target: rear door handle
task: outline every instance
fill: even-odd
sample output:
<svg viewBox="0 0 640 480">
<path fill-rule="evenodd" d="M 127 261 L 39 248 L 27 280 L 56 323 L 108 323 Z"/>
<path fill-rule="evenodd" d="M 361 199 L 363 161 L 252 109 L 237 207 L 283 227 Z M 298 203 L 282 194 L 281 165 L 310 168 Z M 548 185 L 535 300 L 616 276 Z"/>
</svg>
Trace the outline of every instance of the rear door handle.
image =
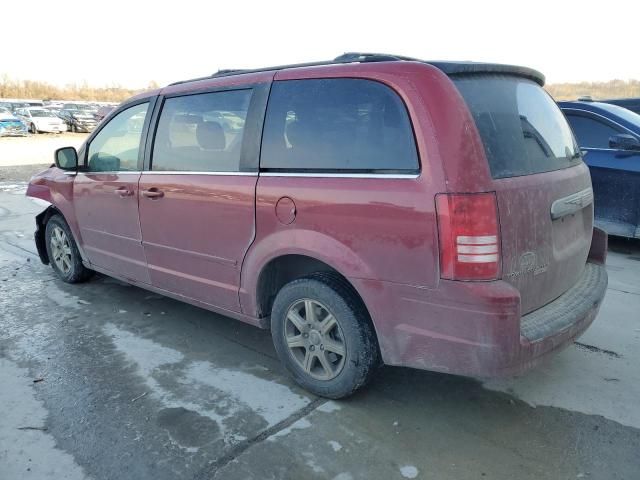
<svg viewBox="0 0 640 480">
<path fill-rule="evenodd" d="M 164 196 L 164 192 L 155 187 L 151 187 L 151 188 L 142 191 L 142 195 L 148 198 L 152 199 L 156 199 L 161 198 Z"/>
<path fill-rule="evenodd" d="M 123 198 L 126 197 L 133 195 L 134 192 L 125 187 L 120 187 L 116 189 L 113 192 Z"/>
</svg>

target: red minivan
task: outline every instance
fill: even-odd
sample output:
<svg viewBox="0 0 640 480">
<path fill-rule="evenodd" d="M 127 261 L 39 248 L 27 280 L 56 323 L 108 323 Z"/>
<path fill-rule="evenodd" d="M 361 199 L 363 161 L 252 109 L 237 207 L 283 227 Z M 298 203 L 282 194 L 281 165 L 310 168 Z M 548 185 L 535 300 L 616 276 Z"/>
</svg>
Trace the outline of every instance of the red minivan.
<svg viewBox="0 0 640 480">
<path fill-rule="evenodd" d="M 119 106 L 78 151 L 70 147 L 56 151 L 56 165 L 32 178 L 27 194 L 52 203 L 37 218 L 36 244 L 43 263 L 51 265 L 62 280 L 72 283 L 88 279 L 93 271 L 271 330 L 277 354 L 296 381 L 311 392 L 334 399 L 348 395 L 367 382 L 380 363 L 479 377 L 510 375 L 530 368 L 545 356 L 569 344 L 591 324 L 607 290 L 605 233 L 593 227 L 593 197 L 589 173 L 563 114 L 543 88 L 544 76 L 530 68 L 468 62 L 430 62 L 388 55 L 354 53 L 332 61 L 252 70 L 223 71 L 210 77 L 181 82 L 137 96 Z"/>
</svg>

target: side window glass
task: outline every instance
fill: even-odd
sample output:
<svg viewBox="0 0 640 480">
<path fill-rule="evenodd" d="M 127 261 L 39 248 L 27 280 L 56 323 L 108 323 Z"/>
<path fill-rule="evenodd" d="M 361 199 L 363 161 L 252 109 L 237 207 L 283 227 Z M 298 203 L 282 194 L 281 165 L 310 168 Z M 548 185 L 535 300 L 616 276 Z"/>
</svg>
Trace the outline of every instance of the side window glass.
<svg viewBox="0 0 640 480">
<path fill-rule="evenodd" d="M 573 130 L 579 145 L 582 147 L 592 148 L 609 149 L 609 138 L 623 132 L 623 131 L 603 122 L 582 115 L 568 114 L 567 118 Z"/>
<path fill-rule="evenodd" d="M 378 82 L 360 79 L 311 79 L 299 80 L 277 81 L 273 83 L 266 116 L 261 154 L 261 168 L 274 170 L 390 172 L 419 170 L 418 157 L 413 132 L 407 111 L 400 97 L 390 88 Z"/>
<path fill-rule="evenodd" d="M 197 172 L 228 171 L 233 172 L 239 170 L 242 143 L 246 117 L 252 93 L 249 89 L 198 94 L 165 99 L 156 131 L 151 164 L 151 171 L 192 171 Z"/>
<path fill-rule="evenodd" d="M 143 127 L 148 108 L 148 103 L 143 103 L 129 108 L 121 112 L 109 121 L 92 140 L 89 145 L 87 169 L 91 172 L 110 171 L 139 171 L 138 162 Z"/>
</svg>

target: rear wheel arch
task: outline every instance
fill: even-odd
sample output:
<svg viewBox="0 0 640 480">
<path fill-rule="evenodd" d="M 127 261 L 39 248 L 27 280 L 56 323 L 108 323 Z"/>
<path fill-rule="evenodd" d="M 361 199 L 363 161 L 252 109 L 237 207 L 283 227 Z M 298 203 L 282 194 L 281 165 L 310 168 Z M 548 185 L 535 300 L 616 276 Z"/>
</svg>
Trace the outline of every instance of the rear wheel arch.
<svg viewBox="0 0 640 480">
<path fill-rule="evenodd" d="M 354 300 L 366 313 L 367 320 L 375 332 L 375 326 L 368 308 L 360 294 L 347 277 L 332 266 L 316 258 L 300 254 L 285 254 L 273 258 L 264 265 L 258 276 L 255 295 L 259 318 L 270 315 L 274 300 L 280 290 L 286 285 L 296 280 L 307 278 L 328 278 L 339 285 L 344 292 L 352 296 Z"/>
</svg>

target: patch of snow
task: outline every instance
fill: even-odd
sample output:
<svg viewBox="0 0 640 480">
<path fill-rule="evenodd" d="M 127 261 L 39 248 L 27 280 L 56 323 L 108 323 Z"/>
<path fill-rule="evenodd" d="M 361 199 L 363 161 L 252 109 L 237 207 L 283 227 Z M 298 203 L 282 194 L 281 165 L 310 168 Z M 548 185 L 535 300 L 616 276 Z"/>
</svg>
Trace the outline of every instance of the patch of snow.
<svg viewBox="0 0 640 480">
<path fill-rule="evenodd" d="M 186 377 L 192 381 L 206 384 L 223 390 L 228 393 L 237 401 L 245 405 L 264 418 L 268 425 L 272 426 L 286 419 L 291 413 L 304 407 L 309 403 L 309 399 L 301 395 L 295 393 L 288 387 L 275 382 L 261 378 L 241 370 L 234 370 L 223 368 L 216 368 L 208 362 L 204 361 L 190 363 L 186 372 Z"/>
<path fill-rule="evenodd" d="M 400 472 L 403 477 L 406 478 L 412 479 L 417 477 L 419 472 L 417 468 L 415 466 L 411 465 L 405 465 L 400 468 Z"/>
<path fill-rule="evenodd" d="M 312 425 L 306 418 L 302 418 L 292 424 L 288 427 L 283 429 L 268 437 L 268 441 L 273 441 L 277 438 L 285 436 L 289 434 L 294 430 L 299 430 L 308 428 Z"/>
<path fill-rule="evenodd" d="M 342 445 L 338 442 L 333 440 L 329 440 L 327 443 L 331 446 L 335 453 L 341 450 L 342 449 Z"/>
<path fill-rule="evenodd" d="M 353 476 L 350 473 L 346 472 L 342 472 L 334 477 L 332 480 L 353 480 Z"/>
<path fill-rule="evenodd" d="M 326 413 L 333 413 L 333 412 L 341 410 L 341 407 L 337 402 L 333 401 L 327 401 L 327 402 L 321 405 L 317 408 L 317 411 L 320 411 Z"/>
</svg>

